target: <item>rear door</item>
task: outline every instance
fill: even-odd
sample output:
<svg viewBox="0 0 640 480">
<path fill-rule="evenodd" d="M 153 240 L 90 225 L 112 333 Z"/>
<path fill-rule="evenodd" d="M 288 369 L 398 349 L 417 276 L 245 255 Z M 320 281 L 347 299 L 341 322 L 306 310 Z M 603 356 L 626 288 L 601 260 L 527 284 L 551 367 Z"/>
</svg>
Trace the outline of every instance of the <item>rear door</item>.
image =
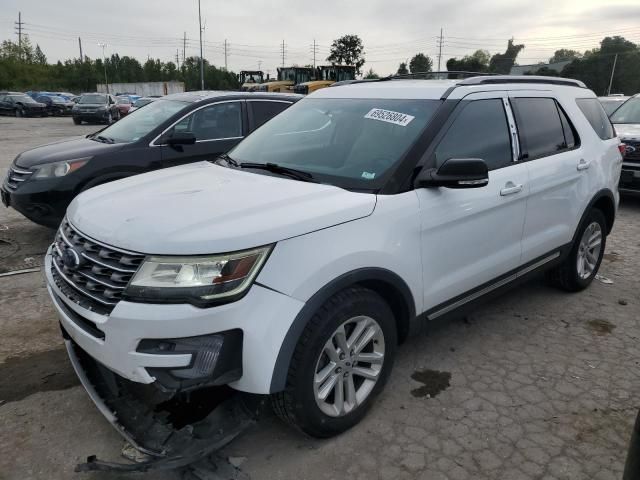
<svg viewBox="0 0 640 480">
<path fill-rule="evenodd" d="M 510 96 L 517 124 L 521 153 L 521 160 L 529 167 L 529 194 L 526 219 L 523 232 L 523 263 L 536 260 L 553 259 L 549 256 L 556 253 L 553 251 L 570 242 L 575 231 L 576 219 L 580 217 L 584 208 L 583 198 L 587 192 L 587 176 L 591 160 L 588 152 L 584 151 L 574 128 L 560 104 L 549 92 L 539 91 L 511 91 Z"/>
<path fill-rule="evenodd" d="M 450 158 L 480 158 L 486 161 L 489 171 L 489 185 L 479 188 L 458 189 L 446 188 L 425 188 L 416 190 L 420 202 L 422 230 L 422 251 L 424 274 L 424 298 L 426 309 L 433 309 L 430 316 L 434 318 L 454 308 L 478 292 L 496 285 L 521 264 L 521 240 L 528 190 L 528 174 L 526 165 L 516 162 L 516 141 L 514 125 L 506 94 L 496 91 L 469 95 L 458 106 L 437 145 L 429 162 L 431 166 L 437 167 Z"/>
<path fill-rule="evenodd" d="M 13 109 L 13 102 L 12 104 L 10 97 L 7 95 L 3 95 L 5 96 L 0 96 L 0 113 L 5 114 L 11 113 Z"/>
<path fill-rule="evenodd" d="M 275 116 L 291 106 L 292 102 L 288 101 L 280 100 L 254 99 L 256 100 L 247 100 L 246 104 L 248 108 L 249 132 L 251 132 L 259 127 Z"/>
<path fill-rule="evenodd" d="M 174 132 L 192 132 L 196 138 L 195 144 L 176 146 L 162 145 L 162 167 L 168 167 L 203 160 L 212 160 L 221 154 L 227 152 L 241 140 L 246 134 L 245 108 L 244 101 L 240 100 L 218 102 L 206 105 L 195 110 L 184 117 L 160 137 L 157 142 L 161 142 Z"/>
</svg>

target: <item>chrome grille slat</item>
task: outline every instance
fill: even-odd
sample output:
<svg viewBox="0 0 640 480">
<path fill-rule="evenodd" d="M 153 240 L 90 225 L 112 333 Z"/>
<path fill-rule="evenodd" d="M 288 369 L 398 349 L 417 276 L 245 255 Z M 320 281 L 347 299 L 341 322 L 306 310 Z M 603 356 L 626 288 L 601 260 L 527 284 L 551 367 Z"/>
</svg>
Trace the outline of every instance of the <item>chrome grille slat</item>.
<svg viewBox="0 0 640 480">
<path fill-rule="evenodd" d="M 108 314 L 120 300 L 127 285 L 144 259 L 144 255 L 119 249 L 102 244 L 87 237 L 72 227 L 66 219 L 62 223 L 57 233 L 52 252 L 53 258 L 53 266 L 58 276 L 72 287 L 73 295 L 67 292 L 67 296 L 77 303 L 76 293 L 80 293 L 82 297 L 82 302 L 89 305 L 89 309 Z M 71 261 L 70 266 L 68 257 L 65 265 L 65 253 L 66 249 L 73 249 L 80 259 L 80 263 Z"/>
<path fill-rule="evenodd" d="M 23 182 L 29 178 L 33 173 L 33 171 L 16 168 L 15 166 L 10 166 L 7 176 L 6 184 L 11 190 L 15 190 L 21 182 Z"/>
</svg>

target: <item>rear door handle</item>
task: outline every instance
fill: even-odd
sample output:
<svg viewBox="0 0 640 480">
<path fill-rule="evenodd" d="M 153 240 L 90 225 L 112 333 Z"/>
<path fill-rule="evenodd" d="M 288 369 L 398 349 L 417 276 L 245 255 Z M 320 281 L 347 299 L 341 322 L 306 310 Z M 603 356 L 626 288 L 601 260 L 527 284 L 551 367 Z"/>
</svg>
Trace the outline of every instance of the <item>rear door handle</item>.
<svg viewBox="0 0 640 480">
<path fill-rule="evenodd" d="M 580 159 L 580 160 L 577 166 L 577 170 L 579 171 L 588 169 L 590 167 L 590 163 L 583 159 Z"/>
<path fill-rule="evenodd" d="M 510 181 L 505 184 L 505 187 L 500 190 L 500 194 L 501 196 L 505 196 L 520 193 L 523 189 L 523 184 L 519 184 L 517 185 Z"/>
</svg>

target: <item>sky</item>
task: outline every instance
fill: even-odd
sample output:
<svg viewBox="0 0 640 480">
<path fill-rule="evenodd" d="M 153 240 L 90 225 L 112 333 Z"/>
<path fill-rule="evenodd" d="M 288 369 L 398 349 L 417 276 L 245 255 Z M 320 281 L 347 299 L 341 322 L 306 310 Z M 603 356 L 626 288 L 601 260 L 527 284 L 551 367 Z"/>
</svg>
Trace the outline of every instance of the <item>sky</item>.
<svg viewBox="0 0 640 480">
<path fill-rule="evenodd" d="M 509 37 L 526 46 L 516 61 L 522 65 L 546 61 L 557 48 L 569 48 L 581 51 L 596 47 L 604 36 L 619 35 L 640 44 L 640 0 L 474 0 L 325 0 L 319 1 L 287 0 L 201 0 L 203 25 L 204 57 L 215 66 L 225 66 L 224 44 L 227 40 L 227 67 L 234 71 L 260 69 L 273 75 L 282 63 L 282 44 L 284 40 L 286 65 L 313 64 L 313 43 L 316 42 L 316 63 L 324 64 L 332 41 L 345 34 L 357 34 L 362 38 L 365 49 L 365 70 L 372 69 L 380 75 L 394 73 L 400 63 L 421 52 L 432 58 L 436 70 L 438 62 L 438 37 L 443 29 L 442 71 L 448 58 L 465 56 L 480 48 L 495 53 L 504 52 Z M 102 42 L 107 56 L 113 53 L 132 56 L 143 62 L 149 57 L 169 61 L 182 60 L 184 46 L 187 57 L 199 55 L 198 0 L 192 0 L 81 0 L 3 0 L 0 12 L 0 40 L 17 39 L 14 25 L 21 10 L 24 32 L 41 47 L 50 62 L 79 56 L 78 36 L 82 38 L 83 52 L 93 59 L 102 55 Z"/>
</svg>

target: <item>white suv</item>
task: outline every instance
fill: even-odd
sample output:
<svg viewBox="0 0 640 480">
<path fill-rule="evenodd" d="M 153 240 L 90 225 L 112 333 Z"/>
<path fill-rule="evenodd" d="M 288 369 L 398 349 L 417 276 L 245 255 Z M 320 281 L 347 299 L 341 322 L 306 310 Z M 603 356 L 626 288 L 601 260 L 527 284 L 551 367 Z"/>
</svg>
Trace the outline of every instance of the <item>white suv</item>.
<svg viewBox="0 0 640 480">
<path fill-rule="evenodd" d="M 164 392 L 191 391 L 222 384 L 238 391 L 271 395 L 277 413 L 312 436 L 328 437 L 348 429 L 361 419 L 390 375 L 397 349 L 418 322 L 453 314 L 539 270 L 548 270 L 550 279 L 567 291 L 587 288 L 597 273 L 616 214 L 621 163 L 620 143 L 595 94 L 576 81 L 541 77 L 486 76 L 457 80 L 384 79 L 319 90 L 272 119 L 220 159 L 145 174 L 91 189 L 75 199 L 45 260 L 48 288 L 58 312 L 73 362 L 78 350 L 126 383 L 152 384 Z M 85 375 L 78 372 L 95 401 L 101 405 Z"/>
</svg>

